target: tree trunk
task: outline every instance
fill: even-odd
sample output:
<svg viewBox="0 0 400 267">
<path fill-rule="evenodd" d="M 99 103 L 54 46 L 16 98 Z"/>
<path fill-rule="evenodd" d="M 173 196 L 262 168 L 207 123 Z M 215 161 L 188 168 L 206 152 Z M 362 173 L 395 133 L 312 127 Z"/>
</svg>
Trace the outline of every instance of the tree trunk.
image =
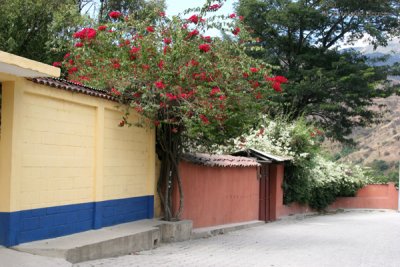
<svg viewBox="0 0 400 267">
<path fill-rule="evenodd" d="M 183 197 L 182 184 L 179 169 L 179 163 L 182 152 L 181 139 L 180 131 L 173 125 L 165 124 L 159 127 L 157 131 L 157 152 L 161 162 L 161 166 L 160 173 L 157 185 L 157 191 L 160 197 L 161 204 L 164 214 L 164 218 L 166 221 L 179 220 L 183 209 Z M 179 196 L 180 197 L 178 210 L 174 213 L 173 206 L 173 194 L 174 190 L 178 190 Z"/>
</svg>

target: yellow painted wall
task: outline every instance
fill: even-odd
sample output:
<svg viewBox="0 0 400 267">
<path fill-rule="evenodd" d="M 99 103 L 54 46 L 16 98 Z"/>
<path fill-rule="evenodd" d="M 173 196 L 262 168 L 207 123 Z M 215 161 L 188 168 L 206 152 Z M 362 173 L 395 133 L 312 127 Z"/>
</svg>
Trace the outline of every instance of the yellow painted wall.
<svg viewBox="0 0 400 267">
<path fill-rule="evenodd" d="M 155 167 L 155 141 L 154 130 L 135 127 L 117 127 L 121 117 L 115 102 L 36 84 L 25 79 L 15 77 L 14 88 L 3 88 L 3 97 L 8 103 L 3 104 L 6 118 L 3 118 L 0 146 L 0 211 L 13 211 L 80 203 L 150 195 L 154 195 Z M 0 81 L 3 81 L 0 73 Z"/>
<path fill-rule="evenodd" d="M 12 138 L 14 101 L 14 82 L 10 81 L 5 81 L 3 76 L 2 85 L 2 103 L 1 107 L 2 109 L 2 113 L 1 120 L 2 118 L 0 137 L 0 211 L 9 211 L 11 203 L 10 201 L 11 183 L 11 174 Z"/>
</svg>

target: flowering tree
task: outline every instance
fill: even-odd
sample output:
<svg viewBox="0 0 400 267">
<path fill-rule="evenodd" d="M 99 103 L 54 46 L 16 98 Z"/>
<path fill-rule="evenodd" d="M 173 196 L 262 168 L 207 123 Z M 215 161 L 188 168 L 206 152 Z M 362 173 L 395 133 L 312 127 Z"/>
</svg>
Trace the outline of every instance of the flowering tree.
<svg viewBox="0 0 400 267">
<path fill-rule="evenodd" d="M 259 113 L 266 109 L 268 97 L 276 91 L 281 91 L 281 84 L 288 81 L 283 77 L 270 77 L 270 67 L 247 56 L 245 52 L 250 46 L 247 32 L 242 25 L 241 18 L 234 14 L 224 17 L 206 17 L 208 13 L 218 10 L 224 2 L 208 1 L 203 7 L 190 10 L 186 18 L 174 17 L 170 19 L 160 12 L 157 20 L 138 21 L 133 17 L 125 17 L 117 10 L 108 14 L 112 22 L 106 25 L 100 25 L 95 28 L 84 28 L 74 34 L 75 41 L 70 53 L 66 55 L 64 61 L 55 64 L 64 67 L 68 79 L 100 88 L 106 88 L 125 105 L 129 107 L 119 126 L 152 124 L 156 129 L 157 137 L 157 152 L 162 163 L 157 187 L 166 220 L 178 219 L 182 210 L 183 194 L 178 166 L 181 155 L 188 145 L 197 145 L 222 144 L 231 138 L 239 135 L 255 122 Z M 230 41 L 203 35 L 212 27 L 216 27 L 225 31 L 231 36 Z M 180 209 L 175 213 L 171 208 L 171 198 L 172 190 L 180 190 Z M 142 115 L 140 121 L 132 121 L 129 116 L 130 109 Z"/>
</svg>

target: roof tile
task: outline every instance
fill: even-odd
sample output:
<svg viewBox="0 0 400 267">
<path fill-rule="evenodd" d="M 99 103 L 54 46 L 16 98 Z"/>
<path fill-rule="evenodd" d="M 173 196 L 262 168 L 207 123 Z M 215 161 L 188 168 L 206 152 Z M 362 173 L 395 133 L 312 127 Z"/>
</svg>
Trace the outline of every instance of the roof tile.
<svg viewBox="0 0 400 267">
<path fill-rule="evenodd" d="M 255 167 L 260 165 L 256 160 L 252 158 L 242 157 L 227 155 L 215 155 L 200 153 L 187 153 L 182 156 L 182 160 L 188 162 L 201 165 L 213 167 Z"/>
<path fill-rule="evenodd" d="M 58 78 L 53 78 L 42 77 L 38 78 L 35 78 L 27 79 L 35 83 L 41 84 L 56 88 L 80 93 L 109 100 L 113 101 L 117 101 L 117 98 L 115 97 L 107 91 L 83 85 L 80 85 L 76 83 L 62 79 Z"/>
</svg>

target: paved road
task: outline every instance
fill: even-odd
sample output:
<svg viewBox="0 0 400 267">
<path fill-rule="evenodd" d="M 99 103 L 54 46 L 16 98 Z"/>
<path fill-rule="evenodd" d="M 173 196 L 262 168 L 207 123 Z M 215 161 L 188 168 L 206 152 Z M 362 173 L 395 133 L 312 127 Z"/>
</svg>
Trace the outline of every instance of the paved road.
<svg viewBox="0 0 400 267">
<path fill-rule="evenodd" d="M 146 251 L 123 257 L 93 261 L 74 265 L 74 267 L 98 267 L 167 266 L 232 266 L 315 267 L 400 267 L 400 213 L 392 212 L 365 212 L 349 212 L 332 215 L 309 217 L 302 219 L 294 219 L 272 223 L 215 237 L 165 245 L 151 251 Z M 46 265 L 50 259 L 41 257 L 41 265 L 10 265 L 23 267 L 44 266 L 68 266 L 58 260 L 52 265 Z M 0 252 L 0 267 L 2 261 Z"/>
<path fill-rule="evenodd" d="M 110 259 L 94 261 L 76 265 L 80 267 L 107 266 L 127 267 L 132 266 L 241 266 L 308 267 L 371 267 L 400 267 L 400 214 L 395 212 L 349 212 L 340 214 L 311 217 L 300 220 L 281 221 L 216 237 L 166 245 L 152 251 L 143 252 L 133 255 Z"/>
</svg>

